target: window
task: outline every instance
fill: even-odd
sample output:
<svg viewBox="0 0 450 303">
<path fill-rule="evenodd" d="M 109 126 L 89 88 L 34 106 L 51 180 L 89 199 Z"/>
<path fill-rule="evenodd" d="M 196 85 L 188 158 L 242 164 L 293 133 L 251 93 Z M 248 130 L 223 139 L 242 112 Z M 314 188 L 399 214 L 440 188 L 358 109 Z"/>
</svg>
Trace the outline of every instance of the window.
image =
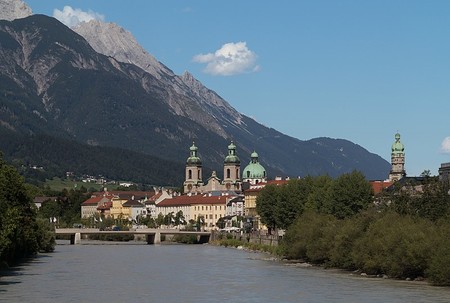
<svg viewBox="0 0 450 303">
<path fill-rule="evenodd" d="M 188 179 L 192 179 L 192 171 L 190 170 L 188 170 Z"/>
<path fill-rule="evenodd" d="M 225 178 L 231 178 L 231 173 L 229 167 L 226 171 L 226 175 L 227 177 Z"/>
</svg>

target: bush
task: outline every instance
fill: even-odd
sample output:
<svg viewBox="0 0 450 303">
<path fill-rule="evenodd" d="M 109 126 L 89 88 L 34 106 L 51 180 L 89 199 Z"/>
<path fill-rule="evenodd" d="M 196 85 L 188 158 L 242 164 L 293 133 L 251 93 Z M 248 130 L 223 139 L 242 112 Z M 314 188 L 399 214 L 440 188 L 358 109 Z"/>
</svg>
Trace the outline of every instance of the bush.
<svg viewBox="0 0 450 303">
<path fill-rule="evenodd" d="M 433 285 L 442 286 L 450 286 L 450 240 L 447 239 L 439 243 L 434 252 L 431 258 L 429 266 L 426 272 L 427 277 Z"/>
<path fill-rule="evenodd" d="M 342 221 L 339 229 L 336 230 L 336 234 L 334 240 L 334 244 L 330 252 L 330 258 L 329 265 L 335 267 L 351 270 L 357 269 L 355 263 L 352 257 L 352 252 L 356 241 L 364 236 L 367 229 L 376 218 L 377 213 L 372 211 L 365 211 L 352 218 Z"/>
<path fill-rule="evenodd" d="M 334 239 L 339 222 L 332 215 L 320 214 L 311 211 L 307 211 L 295 221 L 295 223 L 289 227 L 282 242 L 282 249 L 285 253 L 287 258 L 294 259 L 301 259 L 315 263 L 323 263 L 328 261 L 330 257 L 330 252 L 332 248 Z"/>
<path fill-rule="evenodd" d="M 388 212 L 381 218 L 370 225 L 366 234 L 355 243 L 352 254 L 355 264 L 362 270 L 369 274 L 385 274 L 391 277 L 398 278 L 415 278 L 420 276 L 424 276 L 433 248 L 432 242 L 435 238 L 435 230 L 430 221 L 419 219 L 414 220 L 411 216 L 402 216 L 396 213 Z"/>
</svg>

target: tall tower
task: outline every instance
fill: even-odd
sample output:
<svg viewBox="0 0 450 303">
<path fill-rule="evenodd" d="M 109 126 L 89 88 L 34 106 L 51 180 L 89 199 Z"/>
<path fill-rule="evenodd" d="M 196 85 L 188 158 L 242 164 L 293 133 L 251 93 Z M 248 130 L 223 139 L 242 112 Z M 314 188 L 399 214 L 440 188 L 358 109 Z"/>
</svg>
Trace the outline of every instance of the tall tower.
<svg viewBox="0 0 450 303">
<path fill-rule="evenodd" d="M 228 154 L 224 161 L 224 166 L 223 183 L 228 190 L 233 189 L 239 189 L 240 177 L 240 160 L 236 153 L 236 147 L 232 141 L 228 147 Z"/>
<path fill-rule="evenodd" d="M 186 164 L 185 173 L 184 192 L 186 193 L 193 192 L 199 186 L 203 185 L 202 178 L 202 164 L 201 160 L 198 156 L 198 149 L 195 145 L 195 141 L 190 148 L 190 155 L 187 159 Z"/>
<path fill-rule="evenodd" d="M 391 170 L 389 176 L 389 181 L 393 182 L 397 181 L 406 175 L 405 168 L 404 170 L 405 160 L 404 146 L 400 141 L 400 134 L 396 132 L 395 137 L 395 141 L 392 146 L 391 159 Z"/>
</svg>

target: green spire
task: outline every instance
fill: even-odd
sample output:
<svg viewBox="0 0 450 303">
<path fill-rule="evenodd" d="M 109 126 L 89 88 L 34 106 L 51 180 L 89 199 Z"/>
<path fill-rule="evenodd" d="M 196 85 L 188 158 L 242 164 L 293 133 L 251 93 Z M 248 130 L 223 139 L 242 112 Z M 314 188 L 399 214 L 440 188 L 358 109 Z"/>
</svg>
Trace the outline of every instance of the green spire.
<svg viewBox="0 0 450 303">
<path fill-rule="evenodd" d="M 202 164 L 201 160 L 198 156 L 197 151 L 198 153 L 198 149 L 195 145 L 195 143 L 194 141 L 192 145 L 190 148 L 190 157 L 188 157 L 187 162 L 187 164 L 194 165 L 200 165 Z"/>
<path fill-rule="evenodd" d="M 395 135 L 395 141 L 392 145 L 392 154 L 403 154 L 404 152 L 404 146 L 400 141 L 401 136 L 399 135 L 401 134 L 397 133 Z"/>
<path fill-rule="evenodd" d="M 226 164 L 240 164 L 240 160 L 238 156 L 236 154 L 236 144 L 235 146 L 232 140 L 230 144 L 228 147 L 228 154 L 225 159 L 224 162 Z"/>
</svg>

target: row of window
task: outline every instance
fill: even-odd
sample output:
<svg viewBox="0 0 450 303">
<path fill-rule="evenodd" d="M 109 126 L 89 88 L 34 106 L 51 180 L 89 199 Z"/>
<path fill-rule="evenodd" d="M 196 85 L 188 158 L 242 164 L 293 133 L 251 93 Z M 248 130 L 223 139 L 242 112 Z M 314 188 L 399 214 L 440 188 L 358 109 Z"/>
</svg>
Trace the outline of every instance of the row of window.
<svg viewBox="0 0 450 303">
<path fill-rule="evenodd" d="M 204 219 L 208 219 L 208 218 L 211 220 L 213 219 L 213 215 L 211 214 L 209 214 L 209 217 L 208 216 L 208 215 L 199 215 L 199 217 L 203 217 Z M 222 216 L 220 213 L 219 217 L 216 213 L 214 217 L 216 221 L 218 218 L 222 218 Z M 197 218 L 197 216 L 195 213 L 194 215 L 194 220 L 198 219 Z"/>
<path fill-rule="evenodd" d="M 202 205 L 200 210 L 200 206 L 194 206 L 194 211 L 207 210 L 212 210 L 212 206 L 211 205 L 209 206 L 204 206 Z M 220 205 L 219 204 L 219 209 L 217 205 L 216 205 L 214 206 L 216 211 L 218 210 L 222 210 L 222 206 Z M 225 205 L 224 208 L 225 210 Z"/>
</svg>

